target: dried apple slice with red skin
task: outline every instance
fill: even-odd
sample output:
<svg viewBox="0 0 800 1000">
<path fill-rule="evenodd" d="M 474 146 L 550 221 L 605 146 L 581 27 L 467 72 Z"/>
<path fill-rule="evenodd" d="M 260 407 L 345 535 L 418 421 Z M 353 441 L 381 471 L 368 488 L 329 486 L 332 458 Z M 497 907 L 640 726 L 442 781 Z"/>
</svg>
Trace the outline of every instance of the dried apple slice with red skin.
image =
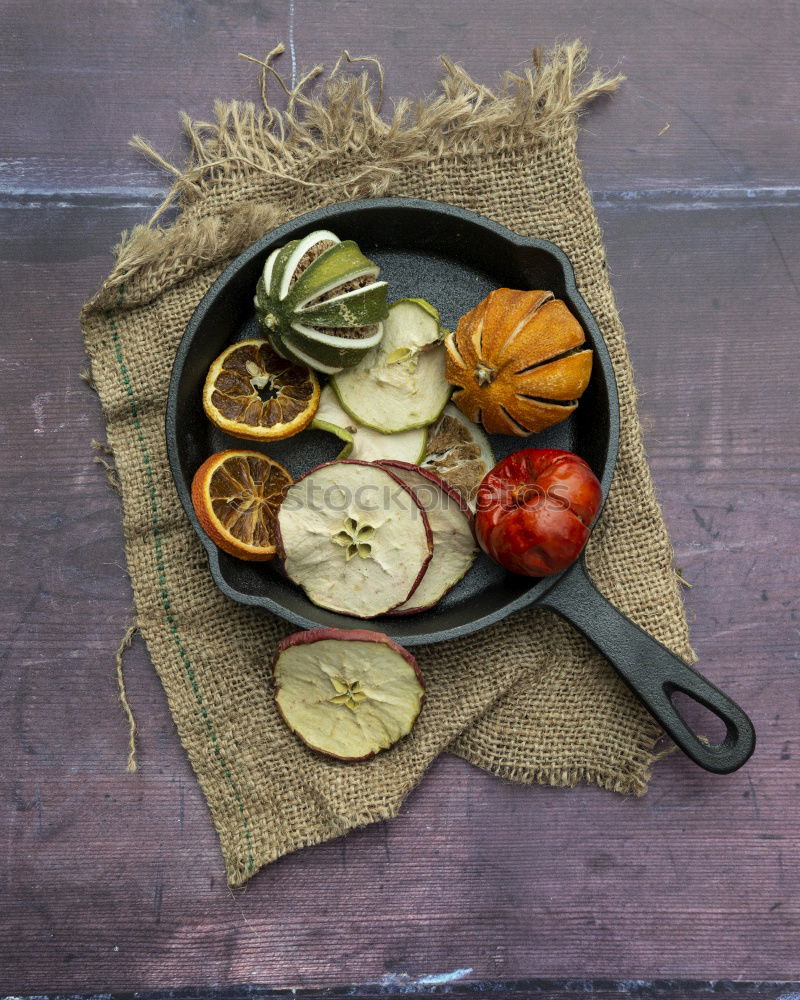
<svg viewBox="0 0 800 1000">
<path fill-rule="evenodd" d="M 472 515 L 468 505 L 458 491 L 433 472 L 418 466 L 394 460 L 383 460 L 379 464 L 395 473 L 412 491 L 424 510 L 430 525 L 433 541 L 433 555 L 422 579 L 411 597 L 391 612 L 395 615 L 416 613 L 433 607 L 467 573 L 479 551 L 474 535 Z"/>
<path fill-rule="evenodd" d="M 272 664 L 275 681 L 274 695 L 277 708 L 287 726 L 310 748 L 339 760 L 353 762 L 367 760 L 401 740 L 414 726 L 425 700 L 425 683 L 416 661 L 411 653 L 382 633 L 365 630 L 324 629 L 320 628 L 290 635 L 280 642 Z"/>
<path fill-rule="evenodd" d="M 359 618 L 370 618 L 386 613 L 409 599 L 425 573 L 433 551 L 431 530 L 423 508 L 399 476 L 375 463 L 347 460 L 321 464 L 296 481 L 286 492 L 276 519 L 277 548 L 287 576 L 304 590 L 309 599 L 320 607 Z"/>
</svg>

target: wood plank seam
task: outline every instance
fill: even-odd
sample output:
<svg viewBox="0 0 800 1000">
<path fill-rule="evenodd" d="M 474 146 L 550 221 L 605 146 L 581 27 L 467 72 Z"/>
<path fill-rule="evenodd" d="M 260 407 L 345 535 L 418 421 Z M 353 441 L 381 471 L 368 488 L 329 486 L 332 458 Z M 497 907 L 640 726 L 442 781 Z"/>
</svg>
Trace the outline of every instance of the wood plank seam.
<svg viewBox="0 0 800 1000">
<path fill-rule="evenodd" d="M 715 186 L 642 188 L 636 189 L 595 189 L 592 193 L 596 208 L 632 208 L 674 211 L 689 210 L 754 208 L 758 206 L 772 208 L 793 208 L 800 205 L 800 185 L 766 185 L 758 186 L 719 185 Z M 0 208 L 80 207 L 149 208 L 160 203 L 166 192 L 166 187 L 123 187 L 66 189 L 23 187 L 6 184 L 0 196 Z"/>
</svg>

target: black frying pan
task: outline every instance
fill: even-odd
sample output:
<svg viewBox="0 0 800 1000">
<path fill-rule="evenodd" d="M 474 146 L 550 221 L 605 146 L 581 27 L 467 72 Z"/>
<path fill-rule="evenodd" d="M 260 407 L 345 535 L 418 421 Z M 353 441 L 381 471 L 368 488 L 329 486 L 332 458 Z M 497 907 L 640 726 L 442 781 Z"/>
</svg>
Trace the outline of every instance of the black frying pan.
<svg viewBox="0 0 800 1000">
<path fill-rule="evenodd" d="M 170 384 L 166 420 L 168 454 L 177 489 L 191 523 L 206 548 L 212 577 L 224 593 L 236 601 L 263 608 L 302 627 L 375 627 L 407 646 L 441 641 L 466 635 L 534 604 L 551 609 L 577 627 L 607 657 L 667 733 L 690 758 L 709 771 L 727 774 L 743 765 L 755 749 L 754 729 L 746 714 L 723 693 L 613 607 L 591 584 L 582 558 L 565 572 L 542 580 L 510 575 L 482 555 L 467 575 L 434 609 L 412 616 L 362 620 L 322 610 L 268 564 L 242 562 L 221 552 L 202 532 L 191 505 L 190 490 L 193 473 L 211 452 L 244 445 L 211 426 L 202 409 L 202 386 L 210 364 L 231 341 L 259 335 L 253 308 L 253 291 L 267 255 L 277 246 L 322 227 L 357 241 L 366 254 L 381 264 L 392 298 L 423 297 L 438 306 L 445 326 L 451 326 L 495 287 L 546 288 L 567 302 L 582 324 L 596 355 L 592 378 L 577 410 L 567 421 L 536 436 L 535 442 L 493 435 L 492 442 L 498 459 L 523 446 L 562 448 L 585 458 L 601 482 L 604 500 L 609 491 L 619 443 L 618 397 L 611 360 L 594 318 L 576 288 L 572 268 L 562 250 L 547 241 L 525 238 L 477 215 L 443 204 L 407 199 L 378 199 L 340 204 L 309 213 L 267 234 L 237 258 L 212 286 L 191 318 L 177 353 Z M 263 447 L 295 476 L 336 455 L 342 444 L 330 435 L 312 431 Z M 708 746 L 688 727 L 671 702 L 675 692 L 682 692 L 716 714 L 727 727 L 723 743 Z"/>
</svg>

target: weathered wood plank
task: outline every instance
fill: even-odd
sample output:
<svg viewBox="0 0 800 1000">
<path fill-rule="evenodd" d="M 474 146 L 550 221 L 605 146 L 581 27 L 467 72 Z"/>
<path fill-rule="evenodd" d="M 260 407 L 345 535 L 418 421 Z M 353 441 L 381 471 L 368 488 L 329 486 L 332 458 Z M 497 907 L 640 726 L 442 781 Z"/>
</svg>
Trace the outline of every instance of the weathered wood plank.
<svg viewBox="0 0 800 1000">
<path fill-rule="evenodd" d="M 594 1000 L 618 1000 L 620 993 L 632 1000 L 689 1000 L 719 996 L 736 1000 L 783 1000 L 794 995 L 800 983 L 681 980 L 648 981 L 644 980 L 557 980 L 459 981 L 468 970 L 462 969 L 444 975 L 413 979 L 409 977 L 388 977 L 381 983 L 316 990 L 277 990 L 261 986 L 241 986 L 205 989 L 191 988 L 137 992 L 135 1000 L 288 1000 L 332 1000 L 378 998 L 382 1000 L 417 1000 L 424 997 L 439 996 L 462 998 L 482 996 L 488 992 L 502 1000 L 526 1000 L 533 996 L 545 1000 L 567 1000 L 589 996 Z M 81 994 L 17 997 L 12 1000 L 127 1000 L 129 994 Z"/>
<path fill-rule="evenodd" d="M 5 189 L 21 193 L 102 190 L 129 198 L 132 189 L 142 196 L 163 189 L 166 179 L 125 146 L 131 133 L 145 133 L 165 154 L 183 158 L 175 127 L 179 108 L 207 120 L 214 98 L 258 97 L 254 68 L 236 57 L 240 50 L 259 57 L 281 39 L 290 46 L 280 65 L 288 78 L 320 60 L 330 65 L 341 47 L 383 58 L 389 96 L 431 92 L 438 78 L 438 53 L 447 52 L 485 82 L 494 82 L 503 69 L 524 63 L 533 46 L 580 36 L 591 45 L 593 63 L 626 73 L 630 80 L 612 101 L 599 102 L 585 122 L 592 135 L 585 150 L 589 181 L 597 190 L 632 193 L 679 185 L 695 190 L 775 188 L 797 183 L 800 87 L 796 67 L 798 8 L 796 0 L 757 6 L 744 0 L 641 1 L 633 18 L 627 0 L 608 0 L 588 6 L 581 0 L 532 7 L 527 0 L 504 0 L 503 5 L 405 3 L 302 0 L 267 5 L 246 0 L 146 0 L 133 4 L 76 0 L 32 5 L 24 0 L 9 0 L 3 5 L 0 37 L 6 104 L 2 157 Z"/>
<path fill-rule="evenodd" d="M 128 691 L 141 728 L 141 771 L 125 776 L 126 728 L 116 698 L 113 657 L 130 605 L 115 495 L 107 488 L 88 441 L 103 434 L 97 401 L 77 376 L 83 359 L 76 313 L 108 267 L 108 247 L 140 210 L 92 207 L 5 212 L 0 220 L 0 291 L 8 311 L 0 363 L 3 391 L 0 500 L 6 513 L 0 630 L 3 652 L 0 717 L 9 738 L 0 742 L 3 919 L 0 923 L 0 991 L 127 989 L 235 982 L 308 987 L 383 980 L 388 985 L 467 968 L 470 980 L 510 979 L 533 975 L 683 976 L 783 979 L 800 975 L 797 941 L 800 900 L 798 877 L 797 614 L 797 438 L 790 411 L 800 365 L 795 348 L 797 300 L 787 272 L 798 258 L 798 213 L 746 208 L 654 212 L 621 201 L 602 210 L 612 274 L 637 367 L 650 456 L 681 566 L 694 587 L 686 596 L 701 668 L 753 712 L 760 747 L 745 771 L 723 779 L 701 772 L 677 754 L 660 763 L 649 795 L 633 802 L 591 789 L 563 790 L 513 787 L 445 756 L 435 766 L 397 819 L 280 861 L 234 896 L 227 890 L 207 811 L 179 745 L 157 681 L 138 639 L 127 660 Z"/>
</svg>

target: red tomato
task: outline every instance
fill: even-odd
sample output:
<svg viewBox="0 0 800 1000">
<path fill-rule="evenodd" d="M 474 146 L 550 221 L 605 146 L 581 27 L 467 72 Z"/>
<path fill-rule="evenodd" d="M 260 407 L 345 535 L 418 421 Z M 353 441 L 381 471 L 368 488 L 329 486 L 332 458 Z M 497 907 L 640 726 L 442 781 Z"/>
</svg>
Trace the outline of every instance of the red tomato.
<svg viewBox="0 0 800 1000">
<path fill-rule="evenodd" d="M 588 464 L 578 456 L 565 451 L 525 449 L 512 454 L 500 462 L 483 480 L 478 490 L 475 526 L 478 543 L 487 554 L 506 569 L 526 576 L 541 577 L 560 572 L 576 560 L 588 540 L 590 527 L 602 503 L 601 486 Z"/>
</svg>

